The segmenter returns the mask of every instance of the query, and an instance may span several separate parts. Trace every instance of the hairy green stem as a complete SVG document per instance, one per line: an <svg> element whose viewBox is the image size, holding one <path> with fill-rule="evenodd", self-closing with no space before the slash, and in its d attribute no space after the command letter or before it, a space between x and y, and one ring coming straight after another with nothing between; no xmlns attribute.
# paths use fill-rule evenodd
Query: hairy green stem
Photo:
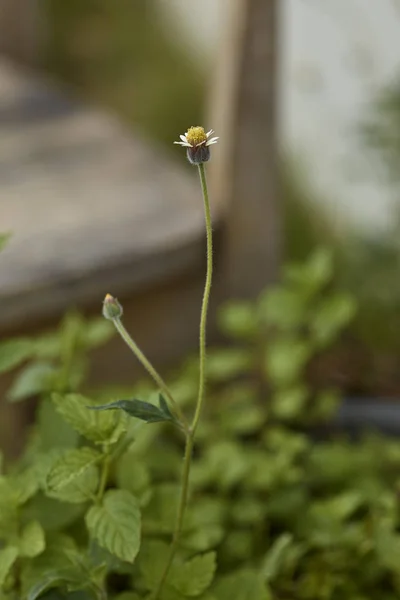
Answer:
<svg viewBox="0 0 400 600"><path fill-rule="evenodd" d="M198 398L194 417L191 428L194 436L197 428L204 400L206 380L206 331L208 308L212 282L213 264L212 222L207 184L204 163L199 165L199 172L204 204L205 217L207 241L207 272L201 311L200 326L199 353L199 365L200 369Z"/></svg>
<svg viewBox="0 0 400 600"><path fill-rule="evenodd" d="M205 395L206 373L206 329L208 308L211 289L213 265L212 226L210 206L204 164L198 165L204 205L207 241L207 272L201 311L200 324L199 347L199 365L200 369L199 378L199 386L198 395L195 412L191 426L187 433L181 485L181 490L177 517L174 530L173 538L171 543L167 560L161 577L154 594L153 600L158 600L166 580L178 547L188 500L190 471L195 435L200 417Z"/></svg>
<svg viewBox="0 0 400 600"><path fill-rule="evenodd" d="M178 512L173 535L166 563L153 597L156 600L159 598L173 561L178 545L180 536L182 529L188 497L189 487L189 479L192 453L194 442L194 436L192 430L187 434L186 441L182 477L180 498L179 501Z"/></svg>
<svg viewBox="0 0 400 600"><path fill-rule="evenodd" d="M189 430L189 425L180 407L175 400L167 385L131 337L119 317L112 319L115 327L122 338L135 355L139 361L153 379L160 389L168 399L173 409L176 413L184 431L187 434Z"/></svg>

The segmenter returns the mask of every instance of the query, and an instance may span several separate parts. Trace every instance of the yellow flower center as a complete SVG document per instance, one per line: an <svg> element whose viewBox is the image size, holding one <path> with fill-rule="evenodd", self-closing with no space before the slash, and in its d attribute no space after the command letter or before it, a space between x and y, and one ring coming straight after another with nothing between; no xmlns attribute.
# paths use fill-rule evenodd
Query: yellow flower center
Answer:
<svg viewBox="0 0 400 600"><path fill-rule="evenodd" d="M200 126L197 126L189 128L186 134L186 138L188 142L191 146L197 146L207 141L207 137L204 128Z"/></svg>

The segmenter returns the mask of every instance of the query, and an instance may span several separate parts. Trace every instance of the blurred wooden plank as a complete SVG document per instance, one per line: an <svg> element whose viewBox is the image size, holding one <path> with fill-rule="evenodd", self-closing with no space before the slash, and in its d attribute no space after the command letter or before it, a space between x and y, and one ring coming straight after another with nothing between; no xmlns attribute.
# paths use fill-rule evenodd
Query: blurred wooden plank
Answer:
<svg viewBox="0 0 400 600"><path fill-rule="evenodd" d="M0 328L5 329L26 326L33 320L58 316L71 305L87 306L100 301L107 291L117 294L139 291L179 276L202 265L204 230L202 205L196 175L174 161L163 149L155 147L137 134L131 136L118 121L99 111L85 107L46 84L15 71L10 65L0 62L0 161L1 229L15 232L12 241L0 258Z"/></svg>
<svg viewBox="0 0 400 600"><path fill-rule="evenodd" d="M226 211L221 261L221 293L226 296L243 297L253 297L277 276L281 255L281 208L279 204L277 180L278 173L277 106L277 52L278 0L238 0L229 4L227 26L215 75L210 109L212 125L221 137L221 150L211 164L212 171L211 176L213 195Z"/></svg>
<svg viewBox="0 0 400 600"><path fill-rule="evenodd" d="M27 64L36 64L39 57L40 45L39 41L42 32L41 21L41 16L38 4L38 0L0 0L0 53L5 54L14 59Z"/></svg>

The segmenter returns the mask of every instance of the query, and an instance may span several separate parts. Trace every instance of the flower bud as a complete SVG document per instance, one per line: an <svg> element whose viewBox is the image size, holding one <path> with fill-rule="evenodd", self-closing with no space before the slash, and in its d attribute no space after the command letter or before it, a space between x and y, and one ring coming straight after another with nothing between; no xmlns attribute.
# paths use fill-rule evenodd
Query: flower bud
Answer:
<svg viewBox="0 0 400 600"><path fill-rule="evenodd" d="M199 126L190 127L185 135L180 135L180 140L173 143L178 144L185 148L187 152L187 157L190 163L194 165L199 165L210 160L210 146L218 142L219 137L211 137L215 131L210 130L206 133L203 127Z"/></svg>
<svg viewBox="0 0 400 600"><path fill-rule="evenodd" d="M123 309L121 305L118 300L109 294L107 294L103 302L103 307L102 312L104 317L109 320L113 320L121 317L123 313Z"/></svg>
<svg viewBox="0 0 400 600"><path fill-rule="evenodd" d="M204 145L199 145L201 146L187 148L187 158L190 163L194 165L198 165L203 163L209 161L210 157L210 150L208 146Z"/></svg>

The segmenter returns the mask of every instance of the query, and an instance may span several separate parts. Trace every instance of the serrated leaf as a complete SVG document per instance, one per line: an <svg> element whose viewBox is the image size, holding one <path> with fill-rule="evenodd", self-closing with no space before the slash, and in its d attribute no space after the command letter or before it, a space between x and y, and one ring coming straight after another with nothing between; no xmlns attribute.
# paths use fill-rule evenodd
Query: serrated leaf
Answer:
<svg viewBox="0 0 400 600"><path fill-rule="evenodd" d="M36 362L29 365L21 371L15 379L12 386L7 393L7 399L11 402L17 402L38 394L46 390L51 378L55 371L54 367L50 363L44 362Z"/></svg>
<svg viewBox="0 0 400 600"><path fill-rule="evenodd" d="M50 470L47 476L47 485L49 490L56 492L72 484L76 480L82 478L86 471L101 459L101 454L92 448L87 447L83 447L78 449L74 449L67 452L57 461Z"/></svg>
<svg viewBox="0 0 400 600"><path fill-rule="evenodd" d="M217 600L272 600L272 596L270 592L260 576L257 572L250 569L244 569L221 578L211 591Z"/></svg>
<svg viewBox="0 0 400 600"><path fill-rule="evenodd" d="M31 521L23 530L18 544L19 550L19 556L26 557L32 558L42 553L45 549L46 544L44 530L38 521Z"/></svg>
<svg viewBox="0 0 400 600"><path fill-rule="evenodd" d="M61 501L76 504L87 502L93 500L99 485L99 476L98 467L90 466L86 471L67 485L61 487L57 490L46 490L46 494L50 497Z"/></svg>
<svg viewBox="0 0 400 600"><path fill-rule="evenodd" d="M107 550L122 560L129 562L133 562L139 550L140 544L141 518L140 511L137 499L130 492L123 490L112 490L105 493L101 506L92 506L87 513L85 519L90 535L97 541L99 545Z"/></svg>
<svg viewBox="0 0 400 600"><path fill-rule="evenodd" d="M198 596L208 589L213 580L216 568L216 552L209 552L202 555L196 556L184 564L178 565L174 565L169 582L176 590L185 596L193 597Z"/></svg>
<svg viewBox="0 0 400 600"><path fill-rule="evenodd" d="M164 421L171 420L171 418L156 406L147 402L135 399L131 399L127 400L118 400L105 405L87 407L93 410L100 411L104 411L120 409L122 410L131 416L149 423L163 422Z"/></svg>
<svg viewBox="0 0 400 600"><path fill-rule="evenodd" d="M18 549L12 546L8 546L0 550L0 586L3 585L12 567L18 556Z"/></svg>
<svg viewBox="0 0 400 600"><path fill-rule="evenodd" d="M56 448L55 451L48 454L48 462L44 461L43 467L43 471L40 476L44 479L43 486L46 495L57 500L70 503L81 503L93 499L97 491L99 483L99 471L97 467L92 464L84 468L77 476L70 479L65 485L61 485L61 476L59 480L60 486L56 489L50 488L48 484L48 476L57 463L60 467L65 455L69 453L64 453Z"/></svg>
<svg viewBox="0 0 400 600"><path fill-rule="evenodd" d="M70 425L83 436L92 441L98 444L111 444L117 442L121 435L125 432L127 427L126 422L122 415L107 412L88 410L88 407L95 408L95 404L90 399L78 394L53 394L52 398L57 410Z"/></svg>
<svg viewBox="0 0 400 600"><path fill-rule="evenodd" d="M34 346L31 340L27 338L16 338L0 342L0 374L12 370L31 357L34 351Z"/></svg>
<svg viewBox="0 0 400 600"><path fill-rule="evenodd" d="M140 549L140 553L138 559L138 567L142 577L144 587L149 590L154 590L158 584L163 572L168 556L169 548L168 544L159 540L150 540L145 540ZM167 581L169 582L169 577Z"/></svg>

